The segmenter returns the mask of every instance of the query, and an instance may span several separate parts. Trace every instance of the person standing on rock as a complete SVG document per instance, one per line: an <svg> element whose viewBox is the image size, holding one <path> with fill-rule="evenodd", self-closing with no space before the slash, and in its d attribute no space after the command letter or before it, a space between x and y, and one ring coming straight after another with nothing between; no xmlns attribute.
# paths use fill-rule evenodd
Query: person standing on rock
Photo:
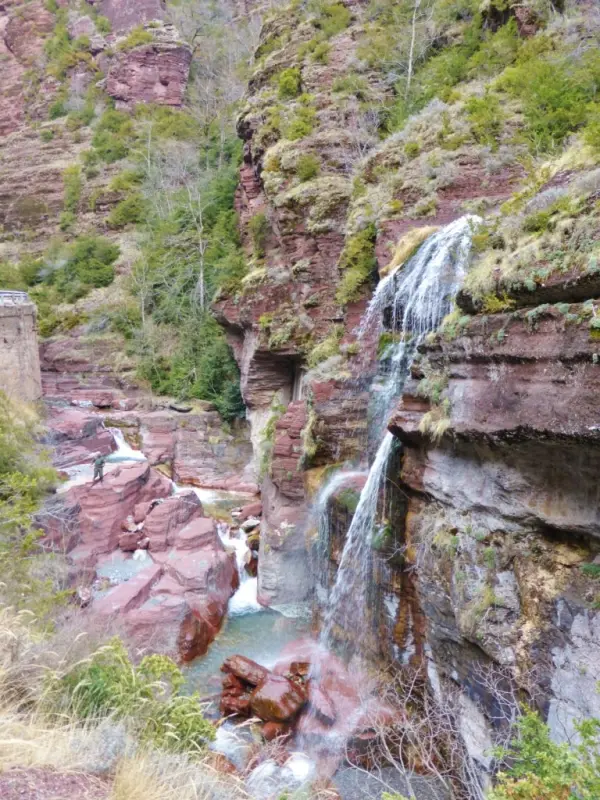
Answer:
<svg viewBox="0 0 600 800"><path fill-rule="evenodd" d="M104 466L108 457L101 455L103 454L98 453L93 463L94 467L93 483L97 482L102 482L103 479Z"/></svg>

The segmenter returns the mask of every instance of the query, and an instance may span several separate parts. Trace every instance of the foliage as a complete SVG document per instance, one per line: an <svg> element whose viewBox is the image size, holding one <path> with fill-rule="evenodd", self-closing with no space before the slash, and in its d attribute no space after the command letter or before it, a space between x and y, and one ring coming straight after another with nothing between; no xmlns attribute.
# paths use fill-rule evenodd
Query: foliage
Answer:
<svg viewBox="0 0 600 800"><path fill-rule="evenodd" d="M160 139L174 139L180 141L189 141L197 139L201 132L199 122L190 114L186 111L165 106L150 104L140 104L136 110L136 119L151 125L152 137Z"/></svg>
<svg viewBox="0 0 600 800"><path fill-rule="evenodd" d="M312 106L304 105L297 108L294 115L283 128L282 132L285 138L291 141L299 140L311 134L314 128L316 117L316 111Z"/></svg>
<svg viewBox="0 0 600 800"><path fill-rule="evenodd" d="M487 91L482 97L471 96L468 100L465 107L468 118L471 124L471 132L478 143L490 145L493 150L497 149L503 124L504 116L501 109L499 97Z"/></svg>
<svg viewBox="0 0 600 800"><path fill-rule="evenodd" d="M67 8L57 8L55 12L56 22L52 35L45 42L45 53L48 61L46 69L50 75L61 81L65 79L68 71L82 61L94 69L93 59L89 51L89 40L85 36L75 40L70 39L67 26L68 21Z"/></svg>
<svg viewBox="0 0 600 800"><path fill-rule="evenodd" d="M336 298L341 305L357 300L360 296L361 287L370 279L376 267L375 249L376 227L372 224L349 238L341 255L339 266L342 271L342 278L337 291Z"/></svg>
<svg viewBox="0 0 600 800"><path fill-rule="evenodd" d="M348 27L352 19L352 15L348 8L342 3L329 3L322 0L313 0L312 9L316 12L317 16L313 21L314 26L319 29L326 38L330 38L336 35Z"/></svg>
<svg viewBox="0 0 600 800"><path fill-rule="evenodd" d="M0 390L0 573L2 577L0 592L4 599L20 608L25 604L39 613L47 610L58 590L52 580L36 575L37 540L41 534L35 525L34 516L38 510L42 499L56 481L56 475L45 456L36 445L35 437L38 432L38 422L35 414L22 404L17 407Z"/></svg>
<svg viewBox="0 0 600 800"><path fill-rule="evenodd" d="M278 90L278 97L282 100L295 99L301 92L301 78L300 69L291 67L283 70L279 75L277 80Z"/></svg>
<svg viewBox="0 0 600 800"><path fill-rule="evenodd" d="M252 243L254 258L261 259L264 257L266 244L270 229L269 220L264 212L259 212L249 219L248 229Z"/></svg>
<svg viewBox="0 0 600 800"><path fill-rule="evenodd" d="M301 182L309 181L318 176L320 169L320 162L317 156L310 153L303 153L298 159L296 165L296 175Z"/></svg>
<svg viewBox="0 0 600 800"><path fill-rule="evenodd" d="M81 168L77 165L68 166L63 172L64 190L64 207L66 211L76 213L81 196L82 186Z"/></svg>
<svg viewBox="0 0 600 800"><path fill-rule="evenodd" d="M588 121L583 133L585 142L596 152L600 152L600 103L591 104L588 108L589 116Z"/></svg>
<svg viewBox="0 0 600 800"><path fill-rule="evenodd" d="M128 153L134 137L133 125L129 115L109 108L104 112L97 125L92 141L92 145L95 149L98 158L108 163L113 163L125 157Z"/></svg>
<svg viewBox="0 0 600 800"><path fill-rule="evenodd" d="M162 748L185 753L200 753L215 736L214 727L204 718L198 694L189 696L180 694L184 681L180 670L170 658L160 655L145 656L137 667L130 659L121 641L114 638L109 644L99 649L90 659L76 666L64 677L57 688L63 695L65 704L84 720L106 716L129 718L142 742L146 741Z"/></svg>
<svg viewBox="0 0 600 800"><path fill-rule="evenodd" d="M519 98L523 104L523 111L526 124L526 136L532 150L542 152L552 150L561 144L569 134L581 127L593 113L590 103L596 98L600 84L600 56L596 50L587 51L580 59L563 57L559 58L541 57L521 58L516 66L508 68L498 82L498 87Z"/></svg>
<svg viewBox="0 0 600 800"><path fill-rule="evenodd" d="M62 302L73 302L86 294L94 287L108 286L114 280L114 269L113 264L119 254L119 247L103 237L85 235L76 239L70 244L66 245L61 242L53 243L41 259L21 265L21 273L25 278L28 285L34 285L33 296L37 303L40 316L40 332L44 335L49 335L61 319L54 312L52 308Z"/></svg>
<svg viewBox="0 0 600 800"><path fill-rule="evenodd" d="M133 224L141 222L145 218L146 205L142 196L139 192L135 192L118 203L112 210L107 218L107 224L112 228L122 228L129 224Z"/></svg>
<svg viewBox="0 0 600 800"><path fill-rule="evenodd" d="M324 361L333 356L339 354L339 348L340 342L343 336L343 326L337 324L329 333L327 337L314 347L308 356L307 360L309 368L313 368Z"/></svg>
<svg viewBox="0 0 600 800"><path fill-rule="evenodd" d="M490 793L489 800L544 800L549 797L561 800L593 800L600 796L600 720L588 719L577 724L580 742L572 746L565 743L556 743L551 739L549 729L536 712L528 711L517 721L517 734L508 747L496 754L511 765L507 772L501 772L498 777L498 785Z"/></svg>
<svg viewBox="0 0 600 800"><path fill-rule="evenodd" d="M139 46L151 43L154 41L154 37L151 31L147 30L141 25L140 25L133 28L125 39L118 43L117 49L121 51L127 51Z"/></svg>

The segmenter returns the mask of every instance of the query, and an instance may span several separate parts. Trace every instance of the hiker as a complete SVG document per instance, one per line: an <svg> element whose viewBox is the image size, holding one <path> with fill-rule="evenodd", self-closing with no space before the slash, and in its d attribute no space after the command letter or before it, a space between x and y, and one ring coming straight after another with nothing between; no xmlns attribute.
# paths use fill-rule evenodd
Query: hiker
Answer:
<svg viewBox="0 0 600 800"><path fill-rule="evenodd" d="M98 454L93 463L94 467L93 484L97 481L102 482L103 480L103 476L104 466L108 457Z"/></svg>

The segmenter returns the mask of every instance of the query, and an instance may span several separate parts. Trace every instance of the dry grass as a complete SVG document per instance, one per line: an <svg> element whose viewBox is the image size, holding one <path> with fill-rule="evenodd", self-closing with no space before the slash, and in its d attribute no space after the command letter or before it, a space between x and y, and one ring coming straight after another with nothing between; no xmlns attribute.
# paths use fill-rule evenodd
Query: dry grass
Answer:
<svg viewBox="0 0 600 800"><path fill-rule="evenodd" d="M41 712L48 707L50 678L64 673L95 649L97 637L87 637L81 632L66 630L49 640L42 637L31 614L0 607L0 772L12 769L51 769L63 774L78 774L107 777L112 784L110 800L241 800L247 797L241 780L232 775L218 773L212 765L214 759L211 753L202 760L141 747L130 732L127 722L106 718L82 723L69 714L58 715L55 708L51 718Z"/></svg>

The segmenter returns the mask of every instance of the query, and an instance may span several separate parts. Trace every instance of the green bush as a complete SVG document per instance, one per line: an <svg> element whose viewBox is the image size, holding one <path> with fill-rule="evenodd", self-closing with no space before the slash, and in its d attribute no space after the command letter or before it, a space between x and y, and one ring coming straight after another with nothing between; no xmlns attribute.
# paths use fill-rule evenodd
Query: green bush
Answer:
<svg viewBox="0 0 600 800"><path fill-rule="evenodd" d="M471 130L474 137L479 143L489 145L493 150L497 149L503 125L504 117L498 96L487 91L482 97L469 97L465 107L467 116L471 125Z"/></svg>
<svg viewBox="0 0 600 800"><path fill-rule="evenodd" d="M248 224L248 228L252 244L254 256L258 259L262 259L265 254L265 249L267 240L270 230L269 220L264 212L259 212L250 219Z"/></svg>
<svg viewBox="0 0 600 800"><path fill-rule="evenodd" d="M40 136L43 142L47 143L53 140L55 134L53 128L46 128L41 131Z"/></svg>
<svg viewBox="0 0 600 800"><path fill-rule="evenodd" d="M317 2L312 5L316 6L317 16L313 23L323 34L327 38L331 38L347 28L350 24L352 19L352 15L348 8L341 3L335 3Z"/></svg>
<svg viewBox="0 0 600 800"><path fill-rule="evenodd" d="M109 188L111 191L124 192L129 192L135 190L143 180L143 175L140 171L133 169L126 169L113 178L109 184Z"/></svg>
<svg viewBox="0 0 600 800"><path fill-rule="evenodd" d="M145 218L146 210L146 204L143 197L140 193L134 193L124 199L115 206L107 217L107 224L112 228L122 228L129 224L135 224L140 222Z"/></svg>
<svg viewBox="0 0 600 800"><path fill-rule="evenodd" d="M111 32L111 25L110 20L106 17L98 14L95 18L95 24L98 32L105 35Z"/></svg>
<svg viewBox="0 0 600 800"><path fill-rule="evenodd" d="M341 256L339 266L342 273L341 281L336 293L336 300L341 306L359 299L362 287L371 277L376 269L377 264L375 254L376 227L372 224L358 233L350 237L346 244Z"/></svg>
<svg viewBox="0 0 600 800"><path fill-rule="evenodd" d="M311 134L314 129L316 118L316 110L310 106L299 106L296 110L295 114L287 123L283 128L282 133L285 138L291 141L299 140Z"/></svg>
<svg viewBox="0 0 600 800"><path fill-rule="evenodd" d="M121 51L127 51L139 46L151 43L154 41L154 36L151 31L146 31L142 24L131 30L126 39L118 43L117 49Z"/></svg>
<svg viewBox="0 0 600 800"><path fill-rule="evenodd" d="M600 151L600 103L590 104L588 108L588 121L583 133L585 142L596 151Z"/></svg>
<svg viewBox="0 0 600 800"><path fill-rule="evenodd" d="M358 99L363 101L367 99L369 92L369 88L368 83L364 77L356 73L352 73L336 77L333 83L332 88L333 92L356 96Z"/></svg>
<svg viewBox="0 0 600 800"><path fill-rule="evenodd" d="M164 106L148 104L140 104L136 111L136 119L147 120L152 123L152 138L167 139L176 139L182 141L196 140L201 134L200 124L190 114L185 111Z"/></svg>
<svg viewBox="0 0 600 800"><path fill-rule="evenodd" d="M313 154L307 153L301 155L298 159L296 165L296 175L301 182L309 181L318 176L320 169L320 160Z"/></svg>
<svg viewBox="0 0 600 800"><path fill-rule="evenodd" d="M104 112L97 125L92 141L92 145L95 149L99 159L108 163L113 163L125 157L128 153L134 137L132 121L126 113L110 109Z"/></svg>
<svg viewBox="0 0 600 800"><path fill-rule="evenodd" d="M48 113L49 119L54 120L67 115L67 110L65 106L64 98L59 98L52 103L49 107Z"/></svg>
<svg viewBox="0 0 600 800"><path fill-rule="evenodd" d="M199 695L181 695L184 679L182 673L171 659L162 655L145 656L137 667L130 659L121 641L113 638L110 644L100 649L87 661L77 666L63 678L55 689L59 694L59 709L64 706L83 719L94 719L105 716L127 719L141 740L175 752L200 753L215 737L215 728L204 718Z"/></svg>
<svg viewBox="0 0 600 800"><path fill-rule="evenodd" d="M577 724L578 744L557 743L552 740L549 729L536 712L528 711L518 721L516 734L508 748L495 753L511 766L507 770L499 773L497 785L489 794L489 800L540 800L544 798L558 798L566 800L596 800L600 795L600 719L586 719Z"/></svg>
<svg viewBox="0 0 600 800"><path fill-rule="evenodd" d="M75 213L67 210L62 212L59 217L59 227L61 231L66 232L70 231L74 225L77 218Z"/></svg>
<svg viewBox="0 0 600 800"><path fill-rule="evenodd" d="M282 100L293 99L300 95L301 91L301 76L299 68L287 68L280 73L277 80L278 90L278 97Z"/></svg>
<svg viewBox="0 0 600 800"><path fill-rule="evenodd" d="M507 69L498 82L498 87L522 100L526 127L526 134L532 150L542 152L551 150L562 144L567 136L585 124L589 115L593 115L593 107L589 104L596 98L600 81L600 53L589 50L581 59L562 59L530 58Z"/></svg>
<svg viewBox="0 0 600 800"><path fill-rule="evenodd" d="M64 209L68 212L76 213L79 205L83 183L82 181L81 168L77 165L72 165L63 170L64 192Z"/></svg>

